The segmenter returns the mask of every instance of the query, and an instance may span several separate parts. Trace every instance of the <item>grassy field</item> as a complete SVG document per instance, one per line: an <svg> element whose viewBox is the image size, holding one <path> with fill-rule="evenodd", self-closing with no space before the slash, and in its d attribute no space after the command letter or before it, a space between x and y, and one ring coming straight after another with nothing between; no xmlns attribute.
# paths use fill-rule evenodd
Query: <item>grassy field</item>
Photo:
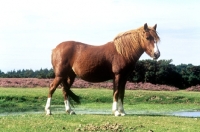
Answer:
<svg viewBox="0 0 200 132"><path fill-rule="evenodd" d="M198 132L200 127L200 118L184 118L164 116L146 116L130 115L123 117L115 117L111 115L74 115L72 116L64 114L56 114L52 116L46 116L43 114L26 114L24 115L8 116L4 117L0 117L0 131L3 132L5 131L14 132L18 131L21 132L25 131L29 132L34 131L45 131L43 132L52 131L52 132L59 131L94 131L92 130L99 131L121 131L119 130L128 131L132 131L134 130L138 132L147 132L152 129L155 132L179 132L183 131L190 132Z"/></svg>
<svg viewBox="0 0 200 132"><path fill-rule="evenodd" d="M74 104L75 108L74 108L78 115L71 116L64 113L64 109L62 93L60 89L58 89L53 96L52 107L53 116L45 116L44 109L47 97L48 88L0 88L0 131L14 131L12 132L21 131L85 131L134 131L139 131L137 132L153 130L157 132L164 131L174 132L187 131L199 131L200 127L200 118L192 118L178 117L162 115L162 113L168 113L185 110L185 111L200 110L200 92L176 91L171 92L167 91L154 91L126 90L125 99L124 103L127 116L123 117L115 117L111 114L112 94L112 90L102 89L73 89L74 92L81 97L81 104L79 105ZM79 114L81 110L93 110L106 111L106 114ZM31 111L35 113L25 113Z"/></svg>

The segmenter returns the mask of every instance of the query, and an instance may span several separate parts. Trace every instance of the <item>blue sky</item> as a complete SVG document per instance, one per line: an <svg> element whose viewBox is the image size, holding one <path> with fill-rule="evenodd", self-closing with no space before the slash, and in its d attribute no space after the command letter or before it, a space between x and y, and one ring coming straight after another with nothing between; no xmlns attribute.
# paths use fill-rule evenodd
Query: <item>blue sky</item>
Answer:
<svg viewBox="0 0 200 132"><path fill-rule="evenodd" d="M66 0L0 0L0 70L4 72L21 69L30 69L37 70L41 68L51 68L50 58L52 49L62 41L73 40L95 45L100 45L110 41L119 33L125 31L138 28L146 23L150 26L152 26L157 23L157 30L162 41L158 45L162 56L158 59L173 59L172 63L177 65L182 63L187 64L200 65L200 61L199 57L200 51L200 19L199 15L200 9L200 1L196 0L170 0L166 1L156 0L141 0L139 1L133 0ZM144 53L140 59L149 59L151 58Z"/></svg>

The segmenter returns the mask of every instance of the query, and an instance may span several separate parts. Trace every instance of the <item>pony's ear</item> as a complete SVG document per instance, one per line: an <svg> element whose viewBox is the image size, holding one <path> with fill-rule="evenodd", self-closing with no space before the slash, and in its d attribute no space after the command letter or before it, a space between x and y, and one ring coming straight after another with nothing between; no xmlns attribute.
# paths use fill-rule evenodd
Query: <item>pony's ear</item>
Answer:
<svg viewBox="0 0 200 132"><path fill-rule="evenodd" d="M155 31L157 27L157 24L155 24L153 28Z"/></svg>
<svg viewBox="0 0 200 132"><path fill-rule="evenodd" d="M146 22L144 25L144 30L147 31L148 31L148 26Z"/></svg>

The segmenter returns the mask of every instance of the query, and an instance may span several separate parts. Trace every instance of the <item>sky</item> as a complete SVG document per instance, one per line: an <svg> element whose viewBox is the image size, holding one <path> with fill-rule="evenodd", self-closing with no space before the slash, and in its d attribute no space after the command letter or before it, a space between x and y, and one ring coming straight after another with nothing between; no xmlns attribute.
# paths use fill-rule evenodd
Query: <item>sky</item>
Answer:
<svg viewBox="0 0 200 132"><path fill-rule="evenodd" d="M14 70L27 69L38 70L42 68L51 68L51 53L53 48L63 41L74 40L93 45L101 45L113 40L118 33L138 28L142 26L146 23L150 26L157 24L157 31L161 39L160 43L158 45L161 55L159 59L163 59L167 60L172 59L172 64L178 65L181 64L187 64L200 65L200 19L199 15L200 11L200 0L139 0L0 0L0 70L4 72ZM147 59L152 59L145 53L141 56L140 60Z"/></svg>

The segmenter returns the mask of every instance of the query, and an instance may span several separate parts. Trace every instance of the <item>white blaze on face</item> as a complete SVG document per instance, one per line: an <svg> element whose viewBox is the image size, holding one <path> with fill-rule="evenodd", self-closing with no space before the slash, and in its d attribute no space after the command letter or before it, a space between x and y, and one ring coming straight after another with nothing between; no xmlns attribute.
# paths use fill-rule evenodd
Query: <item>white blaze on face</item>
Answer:
<svg viewBox="0 0 200 132"><path fill-rule="evenodd" d="M159 49L158 48L157 43L154 43L154 53L159 53Z"/></svg>
<svg viewBox="0 0 200 132"><path fill-rule="evenodd" d="M157 43L154 43L154 59L158 59L160 56L160 52L158 48Z"/></svg>

